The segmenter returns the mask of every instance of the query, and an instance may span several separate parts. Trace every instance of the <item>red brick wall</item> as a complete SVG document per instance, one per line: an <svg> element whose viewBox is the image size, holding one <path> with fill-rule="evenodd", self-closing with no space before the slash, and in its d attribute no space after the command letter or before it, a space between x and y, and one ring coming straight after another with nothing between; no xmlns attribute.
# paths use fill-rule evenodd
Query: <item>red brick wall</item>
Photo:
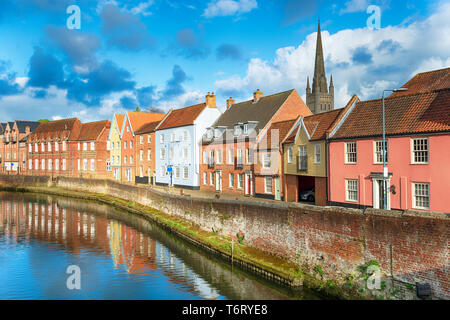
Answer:
<svg viewBox="0 0 450 320"><path fill-rule="evenodd" d="M315 177L315 203L316 205L325 206L327 205L327 178L325 177Z"/></svg>
<svg viewBox="0 0 450 320"><path fill-rule="evenodd" d="M154 131L149 133L141 134L137 134L135 138L136 144L136 151L135 155L136 163L136 175L139 176L140 174L140 167L143 166L143 177L149 177L149 181L150 183L149 168L151 172L151 176L153 176L155 171L155 135ZM151 161L148 160L148 152L149 148L151 151ZM143 161L140 160L140 150L144 151L143 152ZM151 137L151 143L148 143L148 135L152 136ZM143 144L140 143L140 136L143 140Z"/></svg>

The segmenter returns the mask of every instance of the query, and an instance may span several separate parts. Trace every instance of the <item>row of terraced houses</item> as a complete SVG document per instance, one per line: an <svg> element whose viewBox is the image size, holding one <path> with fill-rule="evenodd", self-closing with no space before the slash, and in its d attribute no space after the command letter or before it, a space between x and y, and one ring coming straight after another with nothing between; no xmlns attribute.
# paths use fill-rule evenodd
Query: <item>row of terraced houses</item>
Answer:
<svg viewBox="0 0 450 320"><path fill-rule="evenodd" d="M295 89L266 96L258 89L249 101L237 102L229 97L222 113L218 108L215 93L208 93L203 103L178 109L171 109L167 113L129 112L114 115L111 120L83 123L76 118L45 122L19 121L0 123L0 157L1 169L4 173L113 179L120 182L153 186L173 186L184 189L198 189L213 193L221 193L286 201L313 200L316 205L336 205L360 208L370 207L382 208L385 193L388 209L413 209L450 213L449 191L450 186L450 68L426 72L417 74L402 86L405 90L392 93L384 99L386 119L386 144L382 139L382 99L362 101L355 95L342 107L335 110L333 79L327 84L319 29L317 41L315 70L311 88L308 77L305 103ZM387 169L383 172L383 153Z"/></svg>

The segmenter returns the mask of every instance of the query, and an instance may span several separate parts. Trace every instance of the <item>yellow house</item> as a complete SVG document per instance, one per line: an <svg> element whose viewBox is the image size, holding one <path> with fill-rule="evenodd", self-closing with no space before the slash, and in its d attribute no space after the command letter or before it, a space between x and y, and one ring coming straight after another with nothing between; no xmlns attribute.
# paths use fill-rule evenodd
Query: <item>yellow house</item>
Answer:
<svg viewBox="0 0 450 320"><path fill-rule="evenodd" d="M305 117L300 117L296 123L283 141L283 163L285 179L286 201L314 201L316 205L327 205L327 146L326 139L328 131L338 122L344 109L339 109Z"/></svg>
<svg viewBox="0 0 450 320"><path fill-rule="evenodd" d="M123 125L125 115L121 114L114 114L108 139L110 150L111 166L113 174L115 180L120 180L122 175L121 150L121 132Z"/></svg>

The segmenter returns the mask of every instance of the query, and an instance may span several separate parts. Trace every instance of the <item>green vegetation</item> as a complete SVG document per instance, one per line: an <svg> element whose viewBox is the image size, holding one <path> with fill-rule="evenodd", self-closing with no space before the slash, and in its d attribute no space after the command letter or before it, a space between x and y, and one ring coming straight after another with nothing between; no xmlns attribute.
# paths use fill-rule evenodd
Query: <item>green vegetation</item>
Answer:
<svg viewBox="0 0 450 320"><path fill-rule="evenodd" d="M315 272L322 276L323 276L324 272L322 266L320 265L316 265L316 267L314 269Z"/></svg>

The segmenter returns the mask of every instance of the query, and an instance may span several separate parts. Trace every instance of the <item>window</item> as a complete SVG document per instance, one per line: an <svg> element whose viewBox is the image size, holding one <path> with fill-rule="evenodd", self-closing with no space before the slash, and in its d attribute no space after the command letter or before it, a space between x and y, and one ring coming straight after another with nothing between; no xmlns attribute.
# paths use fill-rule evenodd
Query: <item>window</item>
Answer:
<svg viewBox="0 0 450 320"><path fill-rule="evenodd" d="M234 174L230 173L229 176L229 188L234 188Z"/></svg>
<svg viewBox="0 0 450 320"><path fill-rule="evenodd" d="M160 136L160 142L161 144L164 143L164 136L162 133Z"/></svg>
<svg viewBox="0 0 450 320"><path fill-rule="evenodd" d="M131 139L129 145L130 145L130 149L133 149L133 142Z"/></svg>
<svg viewBox="0 0 450 320"><path fill-rule="evenodd" d="M148 149L147 152L147 160L150 161L151 161L151 149Z"/></svg>
<svg viewBox="0 0 450 320"><path fill-rule="evenodd" d="M55 170L57 170L58 172L59 168L59 159L56 159L55 162Z"/></svg>
<svg viewBox="0 0 450 320"><path fill-rule="evenodd" d="M241 131L241 126L239 125L235 125L234 130L234 136L238 136L241 135L242 129Z"/></svg>
<svg viewBox="0 0 450 320"><path fill-rule="evenodd" d="M248 124L244 124L244 135L248 135Z"/></svg>
<svg viewBox="0 0 450 320"><path fill-rule="evenodd" d="M90 164L90 169L91 171L95 171L95 159L91 159Z"/></svg>
<svg viewBox="0 0 450 320"><path fill-rule="evenodd" d="M163 160L165 159L165 149L160 149L160 159Z"/></svg>
<svg viewBox="0 0 450 320"><path fill-rule="evenodd" d="M141 148L140 153L140 161L143 161L144 152Z"/></svg>
<svg viewBox="0 0 450 320"><path fill-rule="evenodd" d="M264 153L263 156L263 168L270 168L271 166L271 162L270 153Z"/></svg>
<svg viewBox="0 0 450 320"><path fill-rule="evenodd" d="M35 152L38 152L38 145L39 144L35 143Z"/></svg>
<svg viewBox="0 0 450 320"><path fill-rule="evenodd" d="M116 142L116 149L119 150L120 148L119 142Z"/></svg>
<svg viewBox="0 0 450 320"><path fill-rule="evenodd" d="M126 131L129 132L129 126L127 124L126 129Z"/></svg>
<svg viewBox="0 0 450 320"><path fill-rule="evenodd" d="M52 169L52 159L48 159L48 170L51 171Z"/></svg>
<svg viewBox="0 0 450 320"><path fill-rule="evenodd" d="M249 147L248 149L247 147L246 152L246 163L248 164L252 164L252 155Z"/></svg>
<svg viewBox="0 0 450 320"><path fill-rule="evenodd" d="M140 139L140 143L142 146L143 142L143 137L141 134Z"/></svg>
<svg viewBox="0 0 450 320"><path fill-rule="evenodd" d="M87 159L84 159L83 162L83 171L87 171L87 161L88 163Z"/></svg>
<svg viewBox="0 0 450 320"><path fill-rule="evenodd" d="M207 151L205 150L203 150L203 163L206 164L207 164Z"/></svg>
<svg viewBox="0 0 450 320"><path fill-rule="evenodd" d="M273 181L272 177L265 177L265 193L268 194L272 194L272 179Z"/></svg>
<svg viewBox="0 0 450 320"><path fill-rule="evenodd" d="M237 163L238 165L242 165L243 164L243 160L242 149L237 149Z"/></svg>
<svg viewBox="0 0 450 320"><path fill-rule="evenodd" d="M31 153L32 153L32 144L29 144L28 152Z"/></svg>
<svg viewBox="0 0 450 320"><path fill-rule="evenodd" d="M242 189L243 187L243 178L244 180L243 174L238 174L238 189Z"/></svg>
<svg viewBox="0 0 450 320"><path fill-rule="evenodd" d="M83 145L83 151L87 151L87 142L84 142Z"/></svg>
<svg viewBox="0 0 450 320"><path fill-rule="evenodd" d="M59 143L57 142L55 142L55 151L58 152L59 150Z"/></svg>
<svg viewBox="0 0 450 320"><path fill-rule="evenodd" d="M178 178L176 179L180 178L180 168L179 167L175 167L175 178Z"/></svg>
<svg viewBox="0 0 450 320"><path fill-rule="evenodd" d="M175 140L175 133L171 133L170 140L170 142L174 142Z"/></svg>
<svg viewBox="0 0 450 320"><path fill-rule="evenodd" d="M38 159L35 159L35 170L38 170L39 168L39 164Z"/></svg>
<svg viewBox="0 0 450 320"><path fill-rule="evenodd" d="M346 180L346 201L358 202L358 180Z"/></svg>
<svg viewBox="0 0 450 320"><path fill-rule="evenodd" d="M207 172L203 172L203 184L206 185L207 185Z"/></svg>
<svg viewBox="0 0 450 320"><path fill-rule="evenodd" d="M32 159L29 159L29 167L28 165L30 171L31 169L32 171Z"/></svg>
<svg viewBox="0 0 450 320"><path fill-rule="evenodd" d="M111 149L111 143L108 139L107 144L107 151L110 151ZM112 144L112 150L114 150L114 144Z"/></svg>
<svg viewBox="0 0 450 320"><path fill-rule="evenodd" d="M41 143L41 152L45 152L45 147L44 143Z"/></svg>
<svg viewBox="0 0 450 320"><path fill-rule="evenodd" d="M90 150L93 151L95 150L95 143L94 142L90 142Z"/></svg>
<svg viewBox="0 0 450 320"><path fill-rule="evenodd" d="M127 141L124 141L124 149L127 149Z"/></svg>
<svg viewBox="0 0 450 320"><path fill-rule="evenodd" d="M217 152L217 162L218 164L222 164L222 150L218 149Z"/></svg>
<svg viewBox="0 0 450 320"><path fill-rule="evenodd" d="M357 149L356 142L347 142L345 145L345 163L350 164L355 164L357 161Z"/></svg>
<svg viewBox="0 0 450 320"><path fill-rule="evenodd" d="M212 172L210 172L210 185L214 185L214 173Z"/></svg>
<svg viewBox="0 0 450 320"><path fill-rule="evenodd" d="M417 164L423 163L424 164L428 163L429 159L429 153L428 138L419 138L415 139L412 139L412 163Z"/></svg>
<svg viewBox="0 0 450 320"><path fill-rule="evenodd" d="M169 152L169 159L172 159L174 154L174 150L173 147L170 147Z"/></svg>
<svg viewBox="0 0 450 320"><path fill-rule="evenodd" d="M41 164L41 169L44 170L45 170L45 159L42 159Z"/></svg>
<svg viewBox="0 0 450 320"><path fill-rule="evenodd" d="M229 164L233 165L234 163L234 149L228 149L228 164Z"/></svg>
<svg viewBox="0 0 450 320"><path fill-rule="evenodd" d="M65 171L66 169L66 159L63 159L62 162L62 170Z"/></svg>
<svg viewBox="0 0 450 320"><path fill-rule="evenodd" d="M430 209L430 190L429 183L414 183L412 184L413 200L413 208L422 209Z"/></svg>
<svg viewBox="0 0 450 320"><path fill-rule="evenodd" d="M147 137L147 143L150 144L151 142L151 134L148 134Z"/></svg>
<svg viewBox="0 0 450 320"><path fill-rule="evenodd" d="M383 163L383 142L382 140L380 141L375 141L374 144L374 163L379 164ZM385 161L387 164L388 160L388 142L389 141L385 140L385 148L384 146L385 154Z"/></svg>
<svg viewBox="0 0 450 320"><path fill-rule="evenodd" d="M188 167L184 167L183 170L183 177L184 179L188 179L188 175L189 171L188 172Z"/></svg>
<svg viewBox="0 0 450 320"><path fill-rule="evenodd" d="M321 148L320 144L316 144L314 145L315 153L315 161L313 161L317 164L320 164L321 160Z"/></svg>
<svg viewBox="0 0 450 320"><path fill-rule="evenodd" d="M127 164L127 156L124 156L124 164Z"/></svg>
<svg viewBox="0 0 450 320"><path fill-rule="evenodd" d="M130 164L133 164L133 156L130 156Z"/></svg>
<svg viewBox="0 0 450 320"><path fill-rule="evenodd" d="M287 152L288 158L288 163L292 163L293 161L293 147L291 146L289 146L287 151L289 152Z"/></svg>
<svg viewBox="0 0 450 320"><path fill-rule="evenodd" d="M106 165L106 169L107 171L111 171L111 163L110 159L107 159Z"/></svg>
<svg viewBox="0 0 450 320"><path fill-rule="evenodd" d="M63 141L62 143L62 147L63 151L66 151L67 147L66 141Z"/></svg>
<svg viewBox="0 0 450 320"><path fill-rule="evenodd" d="M51 152L52 149L51 142L48 142L48 152Z"/></svg>
<svg viewBox="0 0 450 320"><path fill-rule="evenodd" d="M81 169L81 161L79 158L77 161L77 166L79 172Z"/></svg>
<svg viewBox="0 0 450 320"><path fill-rule="evenodd" d="M77 150L80 151L81 149L80 145L81 147L81 145L79 141L77 145Z"/></svg>
<svg viewBox="0 0 450 320"><path fill-rule="evenodd" d="M188 148L184 147L186 148L183 148L183 159L186 160L188 159Z"/></svg>
<svg viewBox="0 0 450 320"><path fill-rule="evenodd" d="M189 132L185 131L183 133L183 141L187 141L188 139L188 133Z"/></svg>

